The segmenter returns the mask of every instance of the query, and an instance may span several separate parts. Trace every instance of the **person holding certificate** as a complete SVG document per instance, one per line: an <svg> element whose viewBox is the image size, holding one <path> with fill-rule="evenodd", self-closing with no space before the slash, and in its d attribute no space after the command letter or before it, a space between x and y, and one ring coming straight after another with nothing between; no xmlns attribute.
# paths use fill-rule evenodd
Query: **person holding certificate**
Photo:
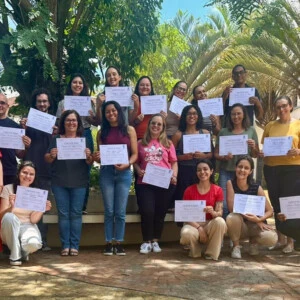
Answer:
<svg viewBox="0 0 300 300"><path fill-rule="evenodd" d="M152 252L161 252L161 249L158 243L163 230L165 216L174 192L177 181L177 174L178 170L176 153L173 143L167 138L166 131L166 126L164 118L161 114L154 114L148 122L148 126L143 139L138 142L138 161L133 165L138 176L136 187L136 192L140 215L141 213L141 226L143 238L143 243L140 248L140 253L145 254ZM143 183L143 178L148 163L156 166L171 170L173 172L168 189L150 184Z"/></svg>
<svg viewBox="0 0 300 300"><path fill-rule="evenodd" d="M295 246L298 250L300 247L300 219L286 219L284 215L281 212L279 197L300 196L300 190L300 121L292 118L291 113L293 109L293 104L291 100L288 96L281 96L274 101L274 107L277 113L278 119L267 124L264 131L262 139L262 145L268 137L292 137L292 145L285 155L277 155L264 157L264 174L268 188L269 196L275 212L276 229L281 233L288 237L286 245L283 236L279 234L279 243L277 247L284 247L282 251L285 253L289 253L293 251L294 247L293 239L296 239Z"/></svg>
<svg viewBox="0 0 300 300"><path fill-rule="evenodd" d="M185 149L184 140L184 136L190 135L203 134L210 134L206 129L202 129L202 115L200 110L197 105L189 105L184 108L182 112L179 124L179 129L172 138L172 141L176 150L178 162L178 178L176 190L174 197L177 199L182 199L185 189L189 186L197 181L195 177L195 171L196 165L199 160L204 158L211 159L212 157L212 151L202 152L198 151L192 152L187 152ZM209 142L209 149L211 149L211 142Z"/></svg>
<svg viewBox="0 0 300 300"><path fill-rule="evenodd" d="M181 231L180 244L190 247L189 257L201 257L201 244L207 244L205 252L205 259L213 260L217 261L220 254L223 238L227 230L226 224L222 216L223 201L224 199L222 189L218 186L214 184L214 171L212 163L209 159L201 159L196 166L196 175L198 179L198 183L190 186L186 189L183 196L183 200L206 200L206 205L205 209L206 217L206 222L186 222Z"/></svg>
<svg viewBox="0 0 300 300"><path fill-rule="evenodd" d="M180 115L173 112L169 110L172 100L173 96L175 96L183 100L186 95L187 91L187 83L184 81L178 81L174 86L168 102L168 113L166 119L166 132L168 137L171 138L176 132L178 130Z"/></svg>
<svg viewBox="0 0 300 300"><path fill-rule="evenodd" d="M234 155L231 153L237 149L233 149L243 144L244 137L247 136L245 147L245 151L252 157L257 157L259 151L257 134L254 128L250 126L250 123L246 108L246 107L241 104L234 104L231 109L230 116L227 122L227 127L222 129L219 133L216 141L215 152L215 158L220 161L219 170L219 185L223 188L224 197L226 197L226 189L227 181L233 178L235 173L235 169L236 163L239 158L239 155ZM223 139L230 138L230 136L241 137L241 141L237 141L236 145L230 142L224 143L225 150L224 155L220 155L220 138L223 137ZM225 203L224 201L223 214L224 219L228 214L228 210L226 201ZM239 153L242 154L248 154L246 153Z"/></svg>
<svg viewBox="0 0 300 300"><path fill-rule="evenodd" d="M22 261L29 261L29 254L30 254L38 250L42 247L41 235L37 226L38 221L42 218L43 213L38 211L24 209L15 207L17 186L28 187L37 187L36 173L36 169L33 163L29 161L23 161L20 166L17 173L17 177L14 184L5 185L0 196L1 202L0 210L1 228L1 234L4 244L7 245L10 250L10 264L14 266L18 266L22 264ZM47 200L45 211L51 210L51 202Z"/></svg>
<svg viewBox="0 0 300 300"><path fill-rule="evenodd" d="M52 190L55 197L59 220L58 220L60 236L62 247L61 255L66 256L70 254L72 256L77 256L78 252L82 226L82 208L84 201L88 179L88 166L93 163L93 158L90 149L85 145L85 149L82 149L82 143L83 127L81 119L78 113L74 110L65 110L61 116L58 131L58 135L52 138L48 151L45 155L45 160L51 164L51 178ZM61 157L67 158L71 155L70 151L77 154L81 157L77 159L58 159ZM73 145L70 150L70 147L63 147L64 143L68 142L68 139L73 140ZM62 146L58 150L58 145Z"/></svg>
<svg viewBox="0 0 300 300"><path fill-rule="evenodd" d="M203 117L202 126L202 128L207 130L213 134L216 135L218 134L221 128L221 122L220 117L212 114L208 117ZM193 96L193 100L191 102L192 105L198 106L198 100L203 100L207 99L207 94L204 86L200 85L198 85L193 88L193 93L192 91Z"/></svg>
<svg viewBox="0 0 300 300"><path fill-rule="evenodd" d="M231 254L232 258L241 259L240 240L249 239L250 244L249 249L249 255L258 255L259 253L258 245L263 245L269 247L273 247L276 243L278 238L276 233L271 226L267 225L266 220L273 216L273 209L269 202L265 198L265 194L261 186L253 181L254 160L249 156L244 156L237 159L235 174L232 180L227 181L227 204L230 214L226 217L226 222L228 230L228 234L233 243L233 248ZM259 196L263 196L265 200L265 211L263 216L259 216L254 214L246 214L234 213L235 194L241 194Z"/></svg>
<svg viewBox="0 0 300 300"><path fill-rule="evenodd" d="M114 253L117 255L126 255L122 243L124 239L127 201L132 178L130 167L137 159L137 142L135 130L132 126L126 125L125 118L120 105L115 101L107 101L102 106L102 126L98 133L97 137L98 149L100 145L114 145L121 144L126 145L126 149L128 154L128 163L121 163L114 165L101 165L100 174L100 187L103 197L105 212L105 221L104 219L106 246L104 250L104 255L111 255ZM101 163L101 154L98 150L94 155L96 161ZM115 239L116 245L112 244Z"/></svg>

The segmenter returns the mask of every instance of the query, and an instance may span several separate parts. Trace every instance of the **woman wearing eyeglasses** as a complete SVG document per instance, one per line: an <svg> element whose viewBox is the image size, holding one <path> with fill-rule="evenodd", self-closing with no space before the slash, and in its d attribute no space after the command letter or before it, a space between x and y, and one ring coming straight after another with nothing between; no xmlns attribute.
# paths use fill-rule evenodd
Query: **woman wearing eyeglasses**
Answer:
<svg viewBox="0 0 300 300"><path fill-rule="evenodd" d="M267 137L285 137L290 136L293 138L292 143L292 148L283 156L272 156L264 157L264 174L268 189L270 199L274 209L276 229L281 233L288 236L287 243L284 242L284 238L279 234L279 243L276 248L280 248L284 247L282 251L285 253L291 253L295 248L300 249L300 219L286 219L286 217L281 211L279 197L300 196L300 121L295 119L290 115L293 110L293 104L291 100L288 96L281 96L275 100L274 105L278 118L274 121L272 121L266 125L262 139L262 144ZM296 241L294 246L293 238Z"/></svg>

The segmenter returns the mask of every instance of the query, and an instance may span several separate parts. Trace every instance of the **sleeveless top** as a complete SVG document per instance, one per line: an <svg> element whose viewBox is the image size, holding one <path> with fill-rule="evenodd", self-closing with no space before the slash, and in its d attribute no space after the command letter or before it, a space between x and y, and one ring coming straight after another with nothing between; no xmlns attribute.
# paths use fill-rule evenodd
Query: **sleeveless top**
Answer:
<svg viewBox="0 0 300 300"><path fill-rule="evenodd" d="M245 191L240 190L240 189L237 185L237 184L236 180L231 180L231 181L233 188L234 192L238 194L254 195L256 196L258 194L259 184L255 183L250 184L248 189Z"/></svg>

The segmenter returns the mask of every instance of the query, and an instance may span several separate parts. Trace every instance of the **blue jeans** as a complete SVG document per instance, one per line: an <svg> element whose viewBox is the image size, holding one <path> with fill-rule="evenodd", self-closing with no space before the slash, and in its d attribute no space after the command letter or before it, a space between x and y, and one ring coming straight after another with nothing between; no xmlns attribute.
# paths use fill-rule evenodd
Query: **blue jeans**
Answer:
<svg viewBox="0 0 300 300"><path fill-rule="evenodd" d="M52 186L52 190L55 197L59 220L59 230L62 247L64 249L66 248L79 249L79 244L81 236L82 224L82 208L84 200L86 189L85 187L73 188L69 188L53 185Z"/></svg>
<svg viewBox="0 0 300 300"><path fill-rule="evenodd" d="M132 179L132 175L130 169L128 169L121 171L116 170L114 166L108 165L110 166L101 166L100 171L100 176L99 181L100 187L102 194L104 203L105 215L105 220L104 224L105 228L105 236L106 242L111 242L113 239L119 242L124 241L125 226L126 212L129 190L131 183Z"/></svg>
<svg viewBox="0 0 300 300"><path fill-rule="evenodd" d="M223 207L223 217L226 221L226 218L229 213L227 204L226 191L227 190L226 187L227 181L232 179L235 173L235 171L228 171L220 169L219 174L219 186L222 188L224 196Z"/></svg>

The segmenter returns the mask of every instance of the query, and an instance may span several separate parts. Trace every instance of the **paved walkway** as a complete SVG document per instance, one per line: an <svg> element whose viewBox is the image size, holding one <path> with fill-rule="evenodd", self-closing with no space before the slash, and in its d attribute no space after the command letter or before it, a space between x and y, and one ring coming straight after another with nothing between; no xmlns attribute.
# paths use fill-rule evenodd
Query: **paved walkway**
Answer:
<svg viewBox="0 0 300 300"><path fill-rule="evenodd" d="M230 259L230 251L226 242L219 262L188 258L187 253L177 244L162 244L163 252L156 254L142 255L137 252L138 246L126 246L127 256L123 257L114 256L110 257L102 255L99 248L82 248L78 257L59 257L59 248L49 252L39 252L30 256L30 262L24 264L20 267L10 267L7 257L0 259L0 299L7 299L15 296L24 299L31 299L37 297L41 299L57 299L61 297L71 299L230 299L300 299L300 251L285 256L279 251L270 251L263 249L259 257L252 257L247 254L248 245L245 243L242 250L243 259L239 260Z"/></svg>

